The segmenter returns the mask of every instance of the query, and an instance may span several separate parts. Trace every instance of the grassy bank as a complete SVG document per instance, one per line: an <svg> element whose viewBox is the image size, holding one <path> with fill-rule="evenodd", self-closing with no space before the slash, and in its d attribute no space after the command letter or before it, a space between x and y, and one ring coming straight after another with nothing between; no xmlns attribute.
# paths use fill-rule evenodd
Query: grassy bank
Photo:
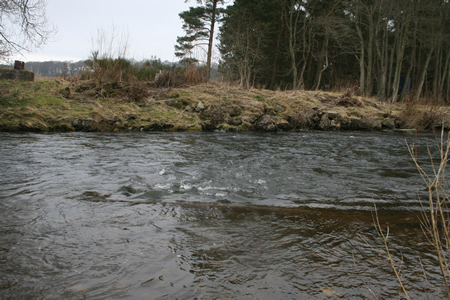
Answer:
<svg viewBox="0 0 450 300"><path fill-rule="evenodd" d="M150 131L169 130L173 131L188 130L259 130L263 131L290 130L399 130L406 129L429 130L440 126L444 119L446 127L450 127L450 109L445 106L426 106L407 104L390 105L373 99L365 99L353 95L350 91L342 94L314 91L291 91L245 90L218 84L212 84L170 89L164 88L156 88L150 84L141 83L131 84L106 84L101 87L90 81L39 80L34 82L3 80L0 84L0 131L19 131L42 132L67 131L126 131L133 130Z"/></svg>

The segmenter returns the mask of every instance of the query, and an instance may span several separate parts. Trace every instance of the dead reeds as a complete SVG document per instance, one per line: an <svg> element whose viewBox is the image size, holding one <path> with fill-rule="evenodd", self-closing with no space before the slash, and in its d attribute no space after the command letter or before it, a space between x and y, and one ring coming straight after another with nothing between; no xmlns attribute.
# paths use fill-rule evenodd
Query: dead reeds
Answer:
<svg viewBox="0 0 450 300"><path fill-rule="evenodd" d="M439 156L437 159L433 156L432 148L428 144L427 147L431 171L426 171L426 168L419 163L417 145L413 143L407 145L410 154L426 186L428 197L426 203L423 207L421 221L423 232L432 247L433 247L437 265L439 269L447 298L450 299L450 271L448 254L450 249L450 235L449 231L450 225L448 206L449 199L448 194L448 187L446 181L446 167L449 160L450 144L450 133L445 134L442 129L440 137L436 139L436 146ZM383 231L383 229L375 206L375 213L374 222L378 233L384 245L386 258L394 272L395 276L406 299L410 299L406 288L400 273L402 266L402 261L397 261L392 257L390 248L388 243L389 237L389 227Z"/></svg>

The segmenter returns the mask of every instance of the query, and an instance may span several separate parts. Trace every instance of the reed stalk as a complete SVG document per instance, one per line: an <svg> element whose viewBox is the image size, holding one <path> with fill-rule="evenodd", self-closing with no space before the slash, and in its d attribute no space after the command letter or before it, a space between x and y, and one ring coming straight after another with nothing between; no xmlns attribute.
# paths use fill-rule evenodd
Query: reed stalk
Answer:
<svg viewBox="0 0 450 300"><path fill-rule="evenodd" d="M445 174L450 150L450 133L445 134L443 129L439 139L436 137L436 145L439 155L438 159L433 158L433 151L428 143L427 150L431 167L431 171L426 171L419 162L418 156L417 145L407 143L408 150L427 188L427 205L423 207L421 223L422 229L424 233L434 250L437 262L446 292L447 298L450 299L450 270L447 255L450 248L449 217L448 204L449 200ZM407 290L400 275L399 267L393 258L388 244L389 232L389 226L385 234L380 223L376 206L375 207L375 219L374 221L378 234L382 240L385 247L385 253L402 291L406 299L410 299L408 295Z"/></svg>
<svg viewBox="0 0 450 300"><path fill-rule="evenodd" d="M440 138L436 143L440 157L436 163L429 145L427 145L429 157L432 169L432 173L428 174L418 162L417 148L415 144L408 144L408 150L419 172L427 187L428 195L428 211L423 210L422 219L422 227L424 232L434 248L443 281L445 286L448 300L450 297L450 285L449 287L450 275L447 254L450 247L449 230L448 231L450 219L448 213L447 207L449 199L448 195L445 174L447 163L449 161L450 141L450 132L446 137L443 129Z"/></svg>

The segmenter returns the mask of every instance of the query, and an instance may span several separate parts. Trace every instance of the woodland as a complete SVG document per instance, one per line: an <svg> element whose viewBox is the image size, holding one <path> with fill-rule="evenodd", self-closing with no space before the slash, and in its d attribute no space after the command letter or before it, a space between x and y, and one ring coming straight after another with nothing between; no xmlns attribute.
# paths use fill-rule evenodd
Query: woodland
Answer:
<svg viewBox="0 0 450 300"><path fill-rule="evenodd" d="M179 74L204 69L204 74L192 82L205 82L211 78L212 66L216 61L223 80L244 89L257 88L273 90L316 90L341 92L351 88L364 97L376 96L381 102L396 103L405 100L413 103L432 104L448 104L450 100L450 4L448 0L242 0L195 0L189 10L179 13L186 34L177 38L175 54L181 59L176 68ZM26 0L0 1L0 13L5 16L18 16L16 25L24 40L15 43L8 31L1 29L0 57L19 51L27 51L34 46L45 43L53 31L42 17L45 1L36 0L32 8ZM154 80L157 72L175 69L174 65L165 65L155 58L137 65L126 59L123 53L116 56L93 49L91 57L85 62L91 74L103 81L104 73L111 71L121 75L112 77L125 81L127 72L141 80ZM62 66L63 73L72 74L72 67ZM204 50L206 57L198 54L198 49ZM77 72L85 68L76 65ZM7 25L0 23L2 29ZM217 47L219 53L213 53Z"/></svg>
<svg viewBox="0 0 450 300"><path fill-rule="evenodd" d="M235 0L234 4L221 11L219 46L222 57L221 70L227 80L237 80L242 88L259 87L273 89L340 90L357 85L361 94L365 96L377 95L379 99L392 103L398 102L402 96L407 96L413 101L418 101L422 97L435 101L448 103L450 94L449 86L450 80L450 5L448 0L401 0L397 1L375 0Z"/></svg>
<svg viewBox="0 0 450 300"><path fill-rule="evenodd" d="M401 0L397 1L379 0L235 0L232 5L225 6L224 0L197 1L200 5L180 14L187 35L178 39L177 56L192 59L192 51L196 46L207 45L208 49L207 65L209 69L214 25L219 24L219 48L221 56L220 69L226 80L239 82L240 87L248 89L253 87L270 89L341 90L356 86L362 96L376 95L380 100L395 104L404 96L417 103L421 98L440 103L449 101L450 63L450 5L448 0Z"/></svg>

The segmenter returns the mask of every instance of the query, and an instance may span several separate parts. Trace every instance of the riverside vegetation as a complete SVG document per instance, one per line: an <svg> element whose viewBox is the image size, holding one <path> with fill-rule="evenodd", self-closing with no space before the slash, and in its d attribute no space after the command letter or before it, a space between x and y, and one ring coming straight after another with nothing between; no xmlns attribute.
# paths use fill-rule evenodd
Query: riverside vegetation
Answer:
<svg viewBox="0 0 450 300"><path fill-rule="evenodd" d="M193 85L175 84L165 85L169 80L176 82L177 78L167 71L162 73L155 82L129 81L124 82L110 81L100 84L98 80L87 80L39 79L34 82L24 82L8 80L0 81L0 131L54 132L67 131L181 131L185 130L206 131L242 131L246 130L269 131L325 130L428 130L440 127L450 128L449 110L448 106L424 105L405 103L389 104L375 99L357 96L353 88L341 93L318 91L276 91L257 89L245 90L225 84L213 83Z"/></svg>

